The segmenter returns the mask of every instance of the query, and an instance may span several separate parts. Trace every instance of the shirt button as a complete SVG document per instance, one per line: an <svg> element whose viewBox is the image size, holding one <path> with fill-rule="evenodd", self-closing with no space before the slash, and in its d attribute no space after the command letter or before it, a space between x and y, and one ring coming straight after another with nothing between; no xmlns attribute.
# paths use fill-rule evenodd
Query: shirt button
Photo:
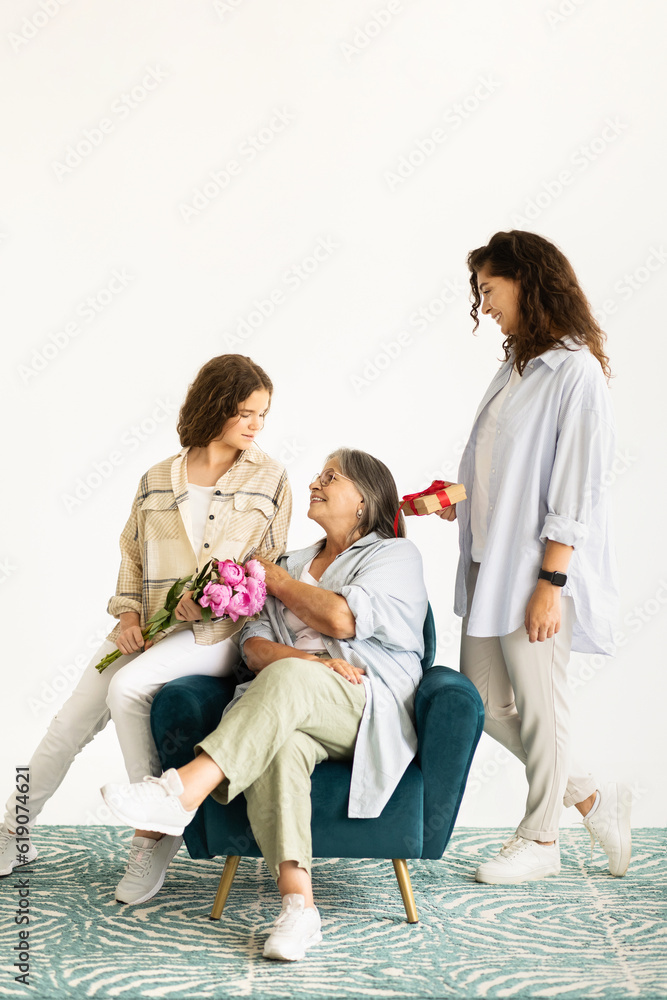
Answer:
<svg viewBox="0 0 667 1000"><path fill-rule="evenodd" d="M210 514L212 515L209 515L209 519L212 520L214 519L214 515Z"/></svg>
<svg viewBox="0 0 667 1000"><path fill-rule="evenodd" d="M493 505L490 505L489 509L491 510L493 509Z"/></svg>
<svg viewBox="0 0 667 1000"><path fill-rule="evenodd" d="M210 547L209 544L210 543L204 543L204 548L207 549Z"/></svg>
<svg viewBox="0 0 667 1000"><path fill-rule="evenodd" d="M496 472L495 471L497 470L493 469L491 470L492 474Z"/></svg>
<svg viewBox="0 0 667 1000"><path fill-rule="evenodd" d="M500 435L501 432L499 428L497 431L498 436L499 435Z"/></svg>

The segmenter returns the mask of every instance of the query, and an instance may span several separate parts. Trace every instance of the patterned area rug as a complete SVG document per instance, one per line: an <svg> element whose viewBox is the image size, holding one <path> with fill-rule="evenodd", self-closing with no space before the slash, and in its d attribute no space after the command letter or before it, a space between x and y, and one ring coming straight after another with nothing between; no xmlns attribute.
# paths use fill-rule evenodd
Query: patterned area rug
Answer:
<svg viewBox="0 0 667 1000"><path fill-rule="evenodd" d="M41 998L223 998L374 998L580 998L667 997L667 954L665 830L634 830L634 856L627 876L613 880L599 849L591 864L588 834L579 828L562 831L562 876L502 889L473 882L478 858L495 853L507 831L457 829L442 861L409 862L420 922L408 926L391 862L316 860L314 878L325 938L298 964L268 962L260 955L267 930L279 910L279 897L262 860L243 859L220 923L207 920L223 862L192 861L183 847L169 869L164 887L154 899L132 908L114 903L113 889L122 872L129 832L115 827L39 827L34 840L41 857L29 867L29 915L30 989L14 981L19 931L26 928L13 922L20 903L16 876L0 881L0 996L33 996Z"/></svg>

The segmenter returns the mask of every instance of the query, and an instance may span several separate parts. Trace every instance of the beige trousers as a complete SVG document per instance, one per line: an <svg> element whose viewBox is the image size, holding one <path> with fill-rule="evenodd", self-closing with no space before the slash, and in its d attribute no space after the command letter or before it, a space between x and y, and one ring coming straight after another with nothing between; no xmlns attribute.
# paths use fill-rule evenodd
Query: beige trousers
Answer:
<svg viewBox="0 0 667 1000"><path fill-rule="evenodd" d="M274 878L278 879L280 862L294 860L310 874L312 860L310 776L316 764L326 759L348 759L353 756L357 733L366 702L365 685L349 682L323 663L297 658L285 658L272 663L260 672L240 699L221 720L216 730L195 747L196 754L203 751L213 758L225 775L225 779L211 795L225 805L241 792L246 795L248 816L253 833Z"/></svg>
<svg viewBox="0 0 667 1000"><path fill-rule="evenodd" d="M570 806L582 801L595 792L597 786L592 776L571 765L569 758L569 691L567 681L567 667L570 655L574 610L572 598L562 597L561 629L552 639L530 643L524 625L508 635L497 637L475 637L467 635L468 615L463 619L461 649L461 672L474 683L483 700L485 712L484 730L525 764L529 789L525 814L516 832L526 839L549 842L557 838L562 805ZM471 605L480 564L473 561L467 583L468 609Z"/></svg>

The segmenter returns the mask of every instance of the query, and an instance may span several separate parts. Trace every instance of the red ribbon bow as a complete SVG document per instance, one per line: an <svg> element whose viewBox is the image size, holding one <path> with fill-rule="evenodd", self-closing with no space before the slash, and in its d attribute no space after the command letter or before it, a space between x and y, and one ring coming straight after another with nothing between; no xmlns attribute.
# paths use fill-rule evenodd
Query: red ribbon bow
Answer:
<svg viewBox="0 0 667 1000"><path fill-rule="evenodd" d="M410 504L413 514L418 514L413 501L417 498L430 495L437 495L443 509L451 505L446 489L444 481L439 480L435 480L428 488L416 493L404 495L400 504L394 522L394 533L397 537L399 516L406 503Z"/></svg>

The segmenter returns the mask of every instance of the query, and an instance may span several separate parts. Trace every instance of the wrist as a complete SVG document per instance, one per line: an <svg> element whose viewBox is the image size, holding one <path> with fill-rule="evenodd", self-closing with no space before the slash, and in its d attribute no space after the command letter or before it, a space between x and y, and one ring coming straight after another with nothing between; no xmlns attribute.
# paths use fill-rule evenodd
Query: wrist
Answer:
<svg viewBox="0 0 667 1000"><path fill-rule="evenodd" d="M295 582L286 572L285 575L280 574L276 574L276 579L272 582L271 591L272 595L283 602L284 604L288 604L285 598L288 596L291 586Z"/></svg>
<svg viewBox="0 0 667 1000"><path fill-rule="evenodd" d="M567 582L567 573L561 570L554 570L541 568L538 575L538 583L542 583L560 590Z"/></svg>

